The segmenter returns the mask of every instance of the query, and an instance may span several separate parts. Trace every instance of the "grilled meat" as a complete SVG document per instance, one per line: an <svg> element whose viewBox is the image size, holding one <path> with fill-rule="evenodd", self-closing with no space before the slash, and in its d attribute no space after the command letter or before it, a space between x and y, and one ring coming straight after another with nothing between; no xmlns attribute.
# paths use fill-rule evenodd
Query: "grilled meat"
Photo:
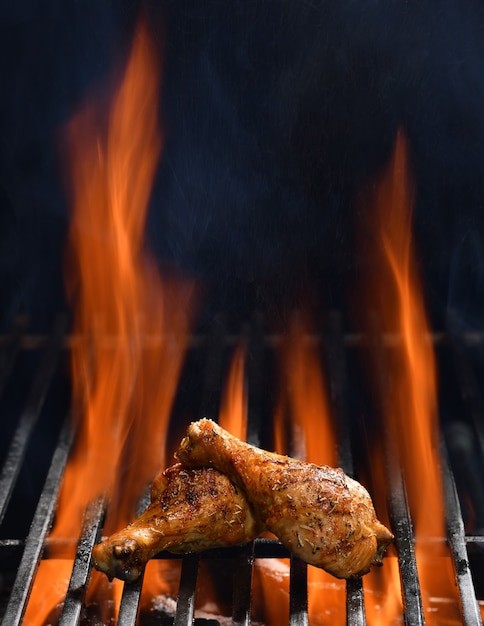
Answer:
<svg viewBox="0 0 484 626"><path fill-rule="evenodd" d="M339 578L355 578L367 573L372 565L381 565L383 555L393 537L389 530L378 521L370 496L364 487L338 469L307 463L256 448L234 437L210 420L203 419L191 425L175 456L187 467L213 467L230 477L239 488L244 490L249 501L267 528L276 535L289 550L309 564L322 568Z"/></svg>
<svg viewBox="0 0 484 626"><path fill-rule="evenodd" d="M163 550L178 553L201 551L209 548L242 544L252 540L261 530L242 491L238 488L224 475L212 468L187 469L177 464L160 473L152 484L151 503L144 513L126 528L114 534L93 548L93 563L95 568L105 573L110 580L115 577L132 582L140 576L148 560Z"/></svg>

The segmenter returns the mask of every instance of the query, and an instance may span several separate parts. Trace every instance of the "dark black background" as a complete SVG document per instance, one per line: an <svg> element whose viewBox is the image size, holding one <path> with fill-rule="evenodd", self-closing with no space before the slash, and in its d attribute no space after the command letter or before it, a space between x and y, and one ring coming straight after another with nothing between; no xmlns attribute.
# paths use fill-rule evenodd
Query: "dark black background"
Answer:
<svg viewBox="0 0 484 626"><path fill-rule="evenodd" d="M402 126L408 137L416 179L415 236L430 309L438 326L451 309L466 328L482 327L484 251L483 244L484 158L484 5L476 0L403 1L200 0L145 2L154 37L165 50L160 118L167 136L150 207L146 239L162 265L176 266L209 285L209 311L224 307L243 316L253 307L283 310L296 300L303 285L311 285L326 306L345 306L348 286L357 281L360 264L354 246L357 191L382 167L390 155L397 127ZM55 312L66 307L61 266L69 212L59 146L63 127L88 93L106 94L128 51L141 3L132 1L72 1L59 0L3 2L0 11L0 262L1 326L7 328L17 313L28 313L34 327L48 328Z"/></svg>

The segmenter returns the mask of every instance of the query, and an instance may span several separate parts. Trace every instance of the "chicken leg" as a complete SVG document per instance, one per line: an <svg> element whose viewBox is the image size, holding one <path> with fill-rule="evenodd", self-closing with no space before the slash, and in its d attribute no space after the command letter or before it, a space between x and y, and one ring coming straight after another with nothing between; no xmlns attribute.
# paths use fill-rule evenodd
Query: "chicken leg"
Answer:
<svg viewBox="0 0 484 626"><path fill-rule="evenodd" d="M195 552L210 548L242 544L250 541L259 534L261 526L253 514L243 492L239 489L224 475L212 468L187 469L177 464L159 473L152 485L150 506L132 523L93 548L93 563L95 568L105 573L111 581L115 577L132 582L140 576L148 560L164 549L174 553Z"/></svg>
<svg viewBox="0 0 484 626"><path fill-rule="evenodd" d="M210 420L203 419L191 424L176 454L177 459L188 467L213 467L225 474L241 488L269 531L273 532L288 549L309 564L322 568L339 578L355 578L367 573L372 565L381 565L384 553L393 536L389 530L378 521L370 496L362 485L344 474L342 470L303 462L254 447L234 437Z"/></svg>

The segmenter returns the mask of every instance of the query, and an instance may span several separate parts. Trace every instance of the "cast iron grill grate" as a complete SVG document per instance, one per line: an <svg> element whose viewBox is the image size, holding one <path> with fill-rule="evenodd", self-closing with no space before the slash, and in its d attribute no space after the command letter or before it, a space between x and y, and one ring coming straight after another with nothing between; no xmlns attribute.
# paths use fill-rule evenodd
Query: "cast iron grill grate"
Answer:
<svg viewBox="0 0 484 626"><path fill-rule="evenodd" d="M57 375L65 368L67 352L76 338L66 334L66 320L59 318L48 337L27 336L24 323L16 324L9 335L2 337L0 369L0 394L8 396L19 358L33 351L39 356L35 368L26 368L31 374L22 408L17 415L7 414L11 407L7 400L1 407L3 424L7 419L13 426L7 432L0 483L0 562L2 566L0 616L3 626L21 624L37 570L42 559L52 558L60 549L47 538L55 515L56 502L73 438L68 401L50 425L56 436L40 490L20 526L28 529L20 536L11 530L18 525L15 514L22 488L22 472L31 447L42 430L42 421L54 408L48 398ZM195 596L201 561L230 560L233 564L234 580L232 602L232 625L241 626L251 624L251 602L254 561L264 558L290 558L289 623L293 626L308 625L308 596L307 565L292 556L275 540L261 538L244 547L211 550L195 555L176 556L161 552L157 559L182 559L180 582L175 614L160 623L182 626L193 624L218 624L217 620L195 618ZM334 312L329 319L329 330L325 336L307 336L308 341L325 342L332 403L338 419L340 465L351 476L355 471L352 443L352 426L349 392L348 351L363 344L376 352L380 360L381 386L385 386L385 337L344 334L340 316ZM443 471L448 539L459 593L462 623L471 626L482 624L479 607L477 577L482 578L484 538L481 533L467 536L458 492L446 449L443 444ZM401 472L394 472L391 477L390 515L398 558L404 608L404 622L409 625L425 624L421 592L414 551L414 536ZM64 626L79 624L83 615L86 589L91 569L90 556L93 545L101 536L106 504L100 500L91 503L86 512L69 585L59 623ZM477 434L477 444L482 455L482 409L473 365L467 354L468 344L484 344L484 335L463 336L452 342L447 334L433 335L434 344L447 352L455 370L468 420ZM242 332L248 343L251 356L247 368L249 395L248 440L259 445L265 417L261 406L265 391L257 370L263 369L264 354L278 343L278 336L265 334L262 320L256 316ZM227 334L222 318L217 318L210 333L203 337L192 337L192 349L204 349L206 366L202 376L200 399L200 414L214 414L212 406L217 395L224 350L238 342L239 336ZM363 587L360 579L346 583L346 621L347 625L362 626L367 623ZM117 624L124 626L137 624L143 580L124 586Z"/></svg>

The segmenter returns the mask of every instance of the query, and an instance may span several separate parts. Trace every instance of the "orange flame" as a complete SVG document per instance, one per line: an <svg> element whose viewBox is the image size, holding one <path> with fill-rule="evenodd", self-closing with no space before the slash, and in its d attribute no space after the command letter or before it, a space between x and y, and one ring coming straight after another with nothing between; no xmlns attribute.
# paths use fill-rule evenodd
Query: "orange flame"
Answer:
<svg viewBox="0 0 484 626"><path fill-rule="evenodd" d="M398 457L403 470L416 536L416 554L427 624L459 624L460 620L450 558L445 545L445 518L439 449L436 368L416 262L412 249L412 209L413 205L412 182L408 163L407 146L404 134L399 132L393 156L388 168L377 187L373 200L378 234L373 246L375 279L373 305L380 316L384 333L397 332L402 339L402 346L388 352L388 369L390 377L390 397L385 404L387 413L385 417L389 435L389 446ZM387 616L387 623L391 623L392 616Z"/></svg>
<svg viewBox="0 0 484 626"><path fill-rule="evenodd" d="M222 427L233 435L245 441L247 436L247 396L245 382L245 346L239 345L235 351L233 356L227 381L225 386L219 413L219 423Z"/></svg>
<svg viewBox="0 0 484 626"><path fill-rule="evenodd" d="M310 343L311 325L309 321L309 315L299 312L293 318L288 335L282 347L281 356L281 376L283 387L279 407L284 407L292 429L288 436L295 449L290 452L298 457L314 463L335 466L337 462L337 447L334 427L330 415L329 404L325 387L320 356L315 346ZM276 429L281 430L281 425L276 424ZM284 438L279 434L276 441Z"/></svg>
<svg viewBox="0 0 484 626"><path fill-rule="evenodd" d="M187 282L160 279L154 263L142 249L147 207L162 141L158 126L158 84L160 68L150 42L146 26L142 21L135 35L132 51L121 85L112 106L106 140L99 128L100 112L94 107L79 114L68 127L68 138L73 198L73 213L69 236L69 269L67 279L71 299L75 305L75 330L83 340L80 347L74 350L72 359L74 412L79 415L76 443L65 472L53 537L76 538L79 534L82 514L89 501L103 494L109 496L110 504L105 532L110 533L132 520L137 500L153 475L164 463L164 442L171 407L187 343L190 306L194 288ZM50 597L43 614L39 607L55 577L44 578L40 570L28 609L26 624L42 624L46 613L57 600ZM66 563L65 579L72 564ZM118 584L116 592L118 598L122 588Z"/></svg>

